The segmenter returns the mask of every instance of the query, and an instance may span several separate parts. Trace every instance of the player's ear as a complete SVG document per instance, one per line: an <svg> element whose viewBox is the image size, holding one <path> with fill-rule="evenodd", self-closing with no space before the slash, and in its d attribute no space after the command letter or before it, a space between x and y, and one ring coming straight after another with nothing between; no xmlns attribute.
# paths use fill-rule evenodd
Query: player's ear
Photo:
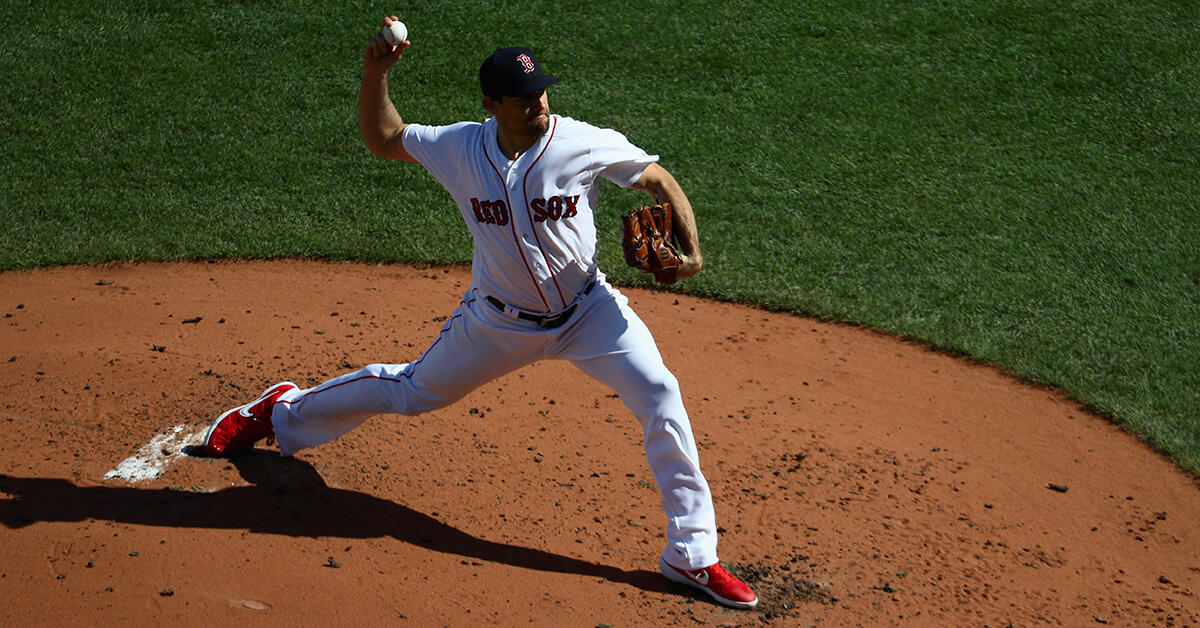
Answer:
<svg viewBox="0 0 1200 628"><path fill-rule="evenodd" d="M485 110L495 115L497 111L499 103L494 99L489 96L484 95L482 99L482 104Z"/></svg>

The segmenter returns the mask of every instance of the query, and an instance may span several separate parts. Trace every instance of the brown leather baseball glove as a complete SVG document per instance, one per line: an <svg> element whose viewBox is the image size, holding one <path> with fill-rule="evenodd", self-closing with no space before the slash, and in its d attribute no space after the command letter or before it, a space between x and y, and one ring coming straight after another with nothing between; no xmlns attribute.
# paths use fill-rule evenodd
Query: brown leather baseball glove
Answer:
<svg viewBox="0 0 1200 628"><path fill-rule="evenodd" d="M676 269L680 265L681 257L674 243L672 224L673 211L669 202L648 206L643 206L633 209L622 217L623 237L622 242L626 263L641 272L654 274L656 281L665 284L674 283L676 276Z"/></svg>

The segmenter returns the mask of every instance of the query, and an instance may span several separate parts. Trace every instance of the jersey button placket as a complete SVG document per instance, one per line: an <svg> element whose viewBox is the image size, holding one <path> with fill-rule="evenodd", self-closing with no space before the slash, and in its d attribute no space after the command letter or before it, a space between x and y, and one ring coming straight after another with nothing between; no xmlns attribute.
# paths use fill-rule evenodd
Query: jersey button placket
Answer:
<svg viewBox="0 0 1200 628"><path fill-rule="evenodd" d="M545 266L539 255L540 251L532 232L534 224L519 222L521 243L532 268L537 275L543 275L547 273ZM528 200L524 196L519 184L522 179L519 165L520 157L517 161L509 162L505 177L505 182L509 192L509 198L520 198L527 204ZM530 220L528 213L523 205L519 211L515 208L510 208L510 213L513 217L514 222Z"/></svg>

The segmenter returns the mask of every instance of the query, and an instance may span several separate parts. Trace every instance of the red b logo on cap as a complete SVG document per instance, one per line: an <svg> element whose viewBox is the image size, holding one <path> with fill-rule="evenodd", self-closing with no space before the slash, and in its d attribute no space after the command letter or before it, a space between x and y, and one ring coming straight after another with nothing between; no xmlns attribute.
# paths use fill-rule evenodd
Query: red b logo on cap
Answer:
<svg viewBox="0 0 1200 628"><path fill-rule="evenodd" d="M529 56L525 54L520 54L517 58L525 68L524 71L526 73L530 73L536 69L532 60Z"/></svg>

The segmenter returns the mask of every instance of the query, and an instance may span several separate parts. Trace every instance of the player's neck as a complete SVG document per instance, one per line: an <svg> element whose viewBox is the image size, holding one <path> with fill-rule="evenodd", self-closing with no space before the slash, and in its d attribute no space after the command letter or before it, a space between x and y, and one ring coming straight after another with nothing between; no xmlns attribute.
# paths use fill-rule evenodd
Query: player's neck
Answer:
<svg viewBox="0 0 1200 628"><path fill-rule="evenodd" d="M497 143L500 150L503 155L512 161L516 160L538 141L540 136L528 134L519 134L511 132L507 132L502 126L497 129Z"/></svg>

